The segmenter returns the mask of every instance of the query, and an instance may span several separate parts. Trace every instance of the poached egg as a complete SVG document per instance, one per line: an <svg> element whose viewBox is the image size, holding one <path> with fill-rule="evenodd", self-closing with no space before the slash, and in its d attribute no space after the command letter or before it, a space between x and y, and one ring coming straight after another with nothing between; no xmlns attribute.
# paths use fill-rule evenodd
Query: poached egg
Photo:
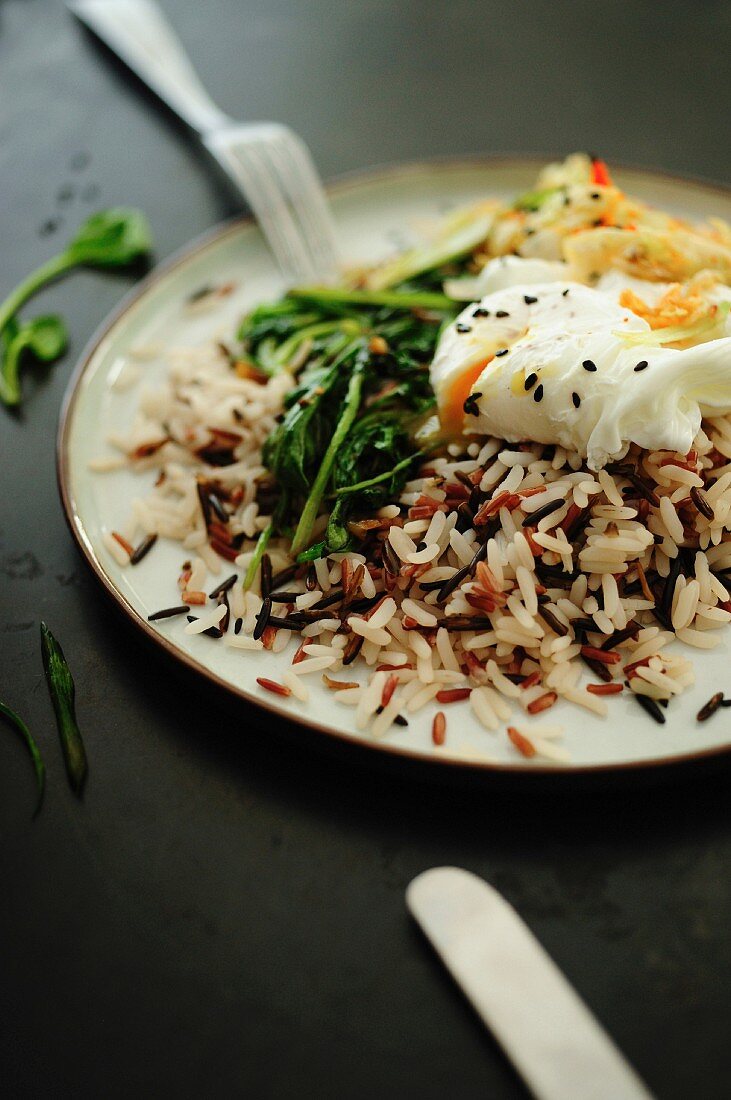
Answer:
<svg viewBox="0 0 731 1100"><path fill-rule="evenodd" d="M550 280L535 283L533 269L525 282L518 282L521 264L513 262L483 276L483 285L503 284L466 308L442 334L431 368L431 379L437 398L441 423L451 434L492 435L513 442L555 443L586 458L593 471L624 455L631 442L650 450L665 449L688 453L704 415L716 416L731 413L731 335L681 350L659 346L647 321L617 302L624 280L609 280L604 289L556 279L557 264L550 263Z"/></svg>

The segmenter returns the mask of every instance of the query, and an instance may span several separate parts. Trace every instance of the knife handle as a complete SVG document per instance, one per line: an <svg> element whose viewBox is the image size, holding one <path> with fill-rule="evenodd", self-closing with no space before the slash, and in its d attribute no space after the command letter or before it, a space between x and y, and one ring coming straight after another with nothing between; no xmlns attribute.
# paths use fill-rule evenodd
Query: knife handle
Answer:
<svg viewBox="0 0 731 1100"><path fill-rule="evenodd" d="M231 121L215 104L202 85L182 45L154 0L68 0L68 5L75 15L115 52L183 121L200 134L228 125Z"/></svg>
<svg viewBox="0 0 731 1100"><path fill-rule="evenodd" d="M579 996L512 907L489 884L459 867L440 867L423 872L408 886L406 903L451 974L506 1053L536 1100L652 1100L651 1094Z"/></svg>

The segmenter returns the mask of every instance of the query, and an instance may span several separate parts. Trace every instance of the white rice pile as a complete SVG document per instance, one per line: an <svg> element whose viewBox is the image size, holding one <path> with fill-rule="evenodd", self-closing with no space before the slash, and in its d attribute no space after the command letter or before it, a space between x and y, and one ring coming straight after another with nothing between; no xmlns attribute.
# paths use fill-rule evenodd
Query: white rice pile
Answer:
<svg viewBox="0 0 731 1100"><path fill-rule="evenodd" d="M261 575L247 594L239 582L212 599L205 594L228 560L244 573L274 497L260 453L292 381L286 373L265 381L239 376L218 346L173 353L166 382L159 390L143 390L131 431L108 438L121 457L93 463L101 471L127 464L140 471L160 471L154 490L135 499L126 525L104 535L107 548L123 566L138 540L151 534L179 541L187 558L178 580L178 603L189 604L197 617L187 632L212 631L220 643L247 650L293 648L293 666L281 683L261 685L307 704L306 675L324 674L338 704L355 708L355 725L379 738L429 705L450 716L456 706L468 706L486 730L507 727L516 751L561 762L566 752L556 743L557 727L533 728L529 719L563 698L599 715L607 714L605 694L632 691L659 721L663 704L694 682L692 665L668 646L675 637L700 650L718 644L717 630L731 619L731 599L723 571L731 570L731 418L705 421L689 455L631 450L622 463L594 475L577 455L539 445L518 447L496 439L453 446L406 485L401 497L361 524L362 552L332 555L300 569L283 584L289 601L272 604L271 614L300 628L256 624L262 608ZM286 541L273 539L268 550L274 575L291 565ZM354 659L373 670L365 686L349 684L348 667ZM434 723L435 745L449 739L448 720ZM581 677L588 665L594 674L588 687ZM346 601L327 600L341 588ZM321 516L314 538L325 528Z"/></svg>

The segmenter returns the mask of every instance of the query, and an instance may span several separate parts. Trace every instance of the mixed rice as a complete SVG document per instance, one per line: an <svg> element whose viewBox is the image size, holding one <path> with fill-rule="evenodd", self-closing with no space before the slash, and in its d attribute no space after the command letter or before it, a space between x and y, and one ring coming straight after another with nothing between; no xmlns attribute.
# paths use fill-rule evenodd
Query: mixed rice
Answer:
<svg viewBox="0 0 731 1100"><path fill-rule="evenodd" d="M581 457L558 446L465 438L451 443L417 467L397 498L350 525L358 547L296 565L285 537L274 536L247 592L240 582L252 559L256 539L270 522L277 498L277 486L262 459L262 449L295 382L292 371L263 375L214 340L209 346L170 351L164 385L141 391L137 416L128 431L108 437L121 456L92 463L99 472L124 466L158 474L152 491L134 500L128 521L104 535L104 545L121 567L142 560L159 536L181 544L181 572L166 585L171 598L150 619L187 615L186 634L206 633L214 644L250 651L293 652L289 671L278 680L259 679L260 689L309 703L308 677L321 676L337 704L355 709L355 726L377 738L415 718L430 725L435 746L448 742L451 716L468 706L482 727L508 737L518 754L563 762L568 758L545 714L560 698L599 716L607 715L613 694L630 694L660 723L669 702L694 682L693 666L673 640L702 651L719 645L719 631L731 618L731 416L705 420L688 453L642 451L633 444L621 460L593 473ZM355 664L370 671L364 683L348 674ZM326 529L327 511L323 509L312 535L316 538ZM140 372L130 363L132 385Z"/></svg>

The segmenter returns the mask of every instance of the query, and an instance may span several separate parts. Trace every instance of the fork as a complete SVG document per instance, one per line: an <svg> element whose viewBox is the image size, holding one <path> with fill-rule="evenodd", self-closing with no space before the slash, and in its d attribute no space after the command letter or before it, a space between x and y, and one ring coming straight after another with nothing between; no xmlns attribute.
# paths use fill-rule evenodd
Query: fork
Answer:
<svg viewBox="0 0 731 1100"><path fill-rule="evenodd" d="M306 144L289 128L274 122L240 123L232 119L217 107L202 85L178 39L154 0L68 0L68 7L134 71L194 132L249 204L287 281L301 282L322 281L335 277L338 266L334 227L323 187Z"/></svg>

